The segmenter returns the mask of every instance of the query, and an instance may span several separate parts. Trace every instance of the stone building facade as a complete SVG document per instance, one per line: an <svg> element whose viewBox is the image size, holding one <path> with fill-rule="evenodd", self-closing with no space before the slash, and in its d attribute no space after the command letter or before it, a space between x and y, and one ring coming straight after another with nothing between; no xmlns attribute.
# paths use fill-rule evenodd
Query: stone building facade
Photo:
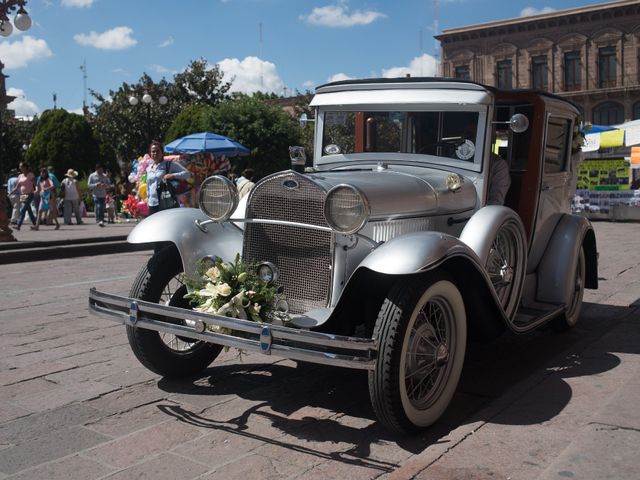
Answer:
<svg viewBox="0 0 640 480"><path fill-rule="evenodd" d="M436 37L441 43L441 76L463 78L501 88L534 88L550 92L573 101L582 110L584 120L595 124L612 125L640 118L640 0L622 0L544 14L492 22L445 30Z"/></svg>

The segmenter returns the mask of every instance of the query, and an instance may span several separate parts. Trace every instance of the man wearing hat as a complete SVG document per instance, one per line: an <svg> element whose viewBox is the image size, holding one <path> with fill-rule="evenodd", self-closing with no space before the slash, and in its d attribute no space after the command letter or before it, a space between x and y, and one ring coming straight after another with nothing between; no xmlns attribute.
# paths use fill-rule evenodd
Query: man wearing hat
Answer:
<svg viewBox="0 0 640 480"><path fill-rule="evenodd" d="M71 221L72 209L74 213L77 225L83 223L79 206L80 200L80 195L76 179L78 172L70 168L66 173L64 179L61 183L64 199L64 223L67 225L71 225Z"/></svg>

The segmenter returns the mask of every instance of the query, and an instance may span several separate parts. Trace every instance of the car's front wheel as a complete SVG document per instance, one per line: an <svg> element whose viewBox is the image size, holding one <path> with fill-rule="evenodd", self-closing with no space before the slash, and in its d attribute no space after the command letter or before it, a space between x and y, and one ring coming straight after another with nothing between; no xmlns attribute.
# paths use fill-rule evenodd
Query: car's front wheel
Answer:
<svg viewBox="0 0 640 480"><path fill-rule="evenodd" d="M436 272L419 278L402 281L392 289L381 307L374 330L374 336L379 339L379 350L375 369L369 372L369 390L373 407L379 420L392 430L407 433L432 424L441 416L451 401L459 380L465 355L467 326L464 303L458 288L448 276Z"/></svg>
<svg viewBox="0 0 640 480"><path fill-rule="evenodd" d="M151 371L167 377L183 377L198 373L211 364L221 351L221 346L200 341L196 341L174 335L136 327L126 326L127 334L130 346L140 362ZM180 256L175 246L171 245L155 253L140 271L130 291L129 297L189 309L189 301L183 298L187 290L180 280L182 265Z"/></svg>

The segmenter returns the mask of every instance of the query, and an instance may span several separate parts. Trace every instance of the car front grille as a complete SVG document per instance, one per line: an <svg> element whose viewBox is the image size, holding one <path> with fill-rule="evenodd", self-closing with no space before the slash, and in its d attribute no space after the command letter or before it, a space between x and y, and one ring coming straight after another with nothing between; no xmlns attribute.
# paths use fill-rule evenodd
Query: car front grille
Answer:
<svg viewBox="0 0 640 480"><path fill-rule="evenodd" d="M277 284L282 287L285 298L289 305L289 312L294 314L328 306L331 281L331 261L333 253L333 234L329 232L287 225L278 225L254 223L247 223L245 228L243 256L246 261L253 262L269 261L277 266L279 274ZM328 227L323 214L325 191L307 178L292 172L287 172L270 177L256 185L250 195L246 218L277 220L308 224Z"/></svg>

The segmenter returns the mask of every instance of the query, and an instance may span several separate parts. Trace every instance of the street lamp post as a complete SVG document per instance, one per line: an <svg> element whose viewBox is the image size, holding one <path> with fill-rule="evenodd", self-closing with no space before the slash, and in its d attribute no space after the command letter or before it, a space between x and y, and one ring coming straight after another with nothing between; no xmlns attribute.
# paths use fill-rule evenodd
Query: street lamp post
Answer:
<svg viewBox="0 0 640 480"><path fill-rule="evenodd" d="M146 91L141 98L142 103L146 106L146 128L147 146L151 141L151 106L154 101L153 96ZM131 106L136 106L141 101L135 95L129 96L129 102ZM166 105L168 102L167 96L162 95L157 98L158 103L162 106Z"/></svg>
<svg viewBox="0 0 640 480"><path fill-rule="evenodd" d="M7 194L4 184L4 156L3 127L4 113L7 106L15 98L7 95L5 81L6 76L2 71L4 65L0 59L0 242L5 242L16 241L9 226L9 219L6 208L7 198ZM18 30L25 31L31 27L32 21L25 8L27 0L0 0L0 36L7 37L13 32L13 26L10 21L9 14L17 10L13 23Z"/></svg>

